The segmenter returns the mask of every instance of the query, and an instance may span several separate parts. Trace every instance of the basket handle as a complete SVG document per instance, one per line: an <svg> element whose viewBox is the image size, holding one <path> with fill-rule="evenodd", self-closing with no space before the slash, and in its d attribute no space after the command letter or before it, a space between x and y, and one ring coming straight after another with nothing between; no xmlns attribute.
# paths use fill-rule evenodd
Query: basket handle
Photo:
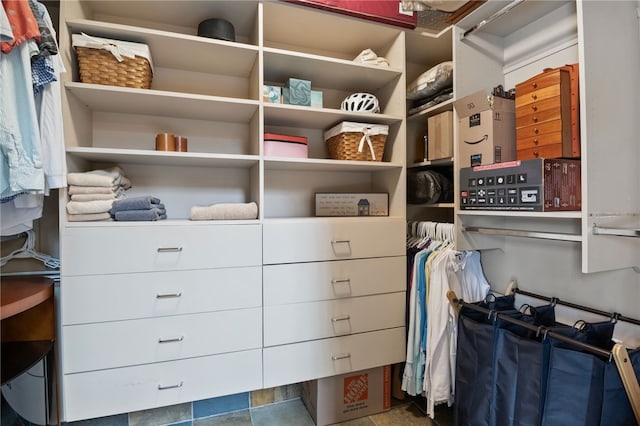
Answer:
<svg viewBox="0 0 640 426"><path fill-rule="evenodd" d="M373 160L375 160L376 159L374 149L370 138L369 135L371 128L369 127L364 127L362 132L363 134L358 147L358 152L363 152L364 146L364 141L366 140Z"/></svg>

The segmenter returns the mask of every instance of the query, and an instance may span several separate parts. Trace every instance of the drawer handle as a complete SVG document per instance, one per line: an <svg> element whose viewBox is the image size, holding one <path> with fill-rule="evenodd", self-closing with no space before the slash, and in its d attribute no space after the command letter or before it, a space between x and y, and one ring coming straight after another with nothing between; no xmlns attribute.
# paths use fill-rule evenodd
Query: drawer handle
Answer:
<svg viewBox="0 0 640 426"><path fill-rule="evenodd" d="M180 252L182 251L182 247L161 247L157 249L158 254L159 253L176 252Z"/></svg>
<svg viewBox="0 0 640 426"><path fill-rule="evenodd" d="M350 283L350 278L346 278L344 279L332 279L331 281L332 285L340 283Z"/></svg>
<svg viewBox="0 0 640 426"><path fill-rule="evenodd" d="M537 111L538 109L539 108L535 105L533 105L532 108L534 111Z"/></svg>
<svg viewBox="0 0 640 426"><path fill-rule="evenodd" d="M532 97L533 100L536 100L537 99L537 95L535 94L533 94Z"/></svg>
<svg viewBox="0 0 640 426"><path fill-rule="evenodd" d="M181 297L182 293L183 292L176 292L174 293L158 293L156 296L157 299L173 298L177 298Z"/></svg>
<svg viewBox="0 0 640 426"><path fill-rule="evenodd" d="M538 117L536 116L533 117L533 122L536 123L538 122Z"/></svg>
<svg viewBox="0 0 640 426"><path fill-rule="evenodd" d="M539 154L539 153L538 151L534 151L533 153L534 157L538 158Z"/></svg>
<svg viewBox="0 0 640 426"><path fill-rule="evenodd" d="M165 385L159 384L158 386L158 390L163 390L175 388L179 388L183 386L183 381L180 381L180 383L171 385Z"/></svg>
<svg viewBox="0 0 640 426"><path fill-rule="evenodd" d="M538 145L539 142L537 138L533 140L534 144L537 145Z"/></svg>
<svg viewBox="0 0 640 426"><path fill-rule="evenodd" d="M350 240L332 240L331 242L332 246L334 244L350 244Z"/></svg>
<svg viewBox="0 0 640 426"><path fill-rule="evenodd" d="M334 323L341 321L349 321L350 319L350 315L342 315L344 316L332 317L331 320Z"/></svg>
<svg viewBox="0 0 640 426"><path fill-rule="evenodd" d="M158 340L158 343L164 343L181 342L184 338L184 336L179 336L181 337L171 338L164 338L160 337Z"/></svg>
<svg viewBox="0 0 640 426"><path fill-rule="evenodd" d="M539 129L538 128L534 128L534 133L537 134L539 133Z"/></svg>
<svg viewBox="0 0 640 426"><path fill-rule="evenodd" d="M537 88L538 86L536 82L532 83L533 88Z"/></svg>
<svg viewBox="0 0 640 426"><path fill-rule="evenodd" d="M351 354L349 353L345 353L347 354L342 354L334 355L330 358L334 361L335 361L343 359L346 359L351 357Z"/></svg>

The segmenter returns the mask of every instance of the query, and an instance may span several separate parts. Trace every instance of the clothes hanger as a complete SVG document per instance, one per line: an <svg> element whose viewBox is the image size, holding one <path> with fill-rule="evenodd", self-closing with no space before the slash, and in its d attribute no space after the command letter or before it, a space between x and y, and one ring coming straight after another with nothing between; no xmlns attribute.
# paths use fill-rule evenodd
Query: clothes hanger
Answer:
<svg viewBox="0 0 640 426"><path fill-rule="evenodd" d="M19 249L15 250L6 256L0 258L0 266L6 265L10 260L18 258L33 258L42 262L47 267L56 269L60 268L60 260L52 256L38 252L34 249L36 237L34 231L31 229L26 231L27 238L23 246Z"/></svg>

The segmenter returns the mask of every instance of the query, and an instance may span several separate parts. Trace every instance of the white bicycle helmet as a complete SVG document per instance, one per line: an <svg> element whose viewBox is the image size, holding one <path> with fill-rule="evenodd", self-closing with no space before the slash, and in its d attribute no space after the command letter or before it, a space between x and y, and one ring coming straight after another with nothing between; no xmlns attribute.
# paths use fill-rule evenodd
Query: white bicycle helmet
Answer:
<svg viewBox="0 0 640 426"><path fill-rule="evenodd" d="M365 112L376 113L380 112L380 109L378 100L374 95L367 93L355 93L348 96L342 101L341 106L341 110L352 112Z"/></svg>

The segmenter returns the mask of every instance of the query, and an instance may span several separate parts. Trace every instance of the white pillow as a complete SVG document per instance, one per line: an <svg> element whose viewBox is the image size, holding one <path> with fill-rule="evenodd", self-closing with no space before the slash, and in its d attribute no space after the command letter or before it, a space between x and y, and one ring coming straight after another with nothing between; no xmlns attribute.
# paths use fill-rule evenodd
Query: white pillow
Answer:
<svg viewBox="0 0 640 426"><path fill-rule="evenodd" d="M453 82L453 65L452 61L445 61L435 66L423 73L407 87L406 97L410 100L415 100L425 98L436 94L446 88L452 86Z"/></svg>

